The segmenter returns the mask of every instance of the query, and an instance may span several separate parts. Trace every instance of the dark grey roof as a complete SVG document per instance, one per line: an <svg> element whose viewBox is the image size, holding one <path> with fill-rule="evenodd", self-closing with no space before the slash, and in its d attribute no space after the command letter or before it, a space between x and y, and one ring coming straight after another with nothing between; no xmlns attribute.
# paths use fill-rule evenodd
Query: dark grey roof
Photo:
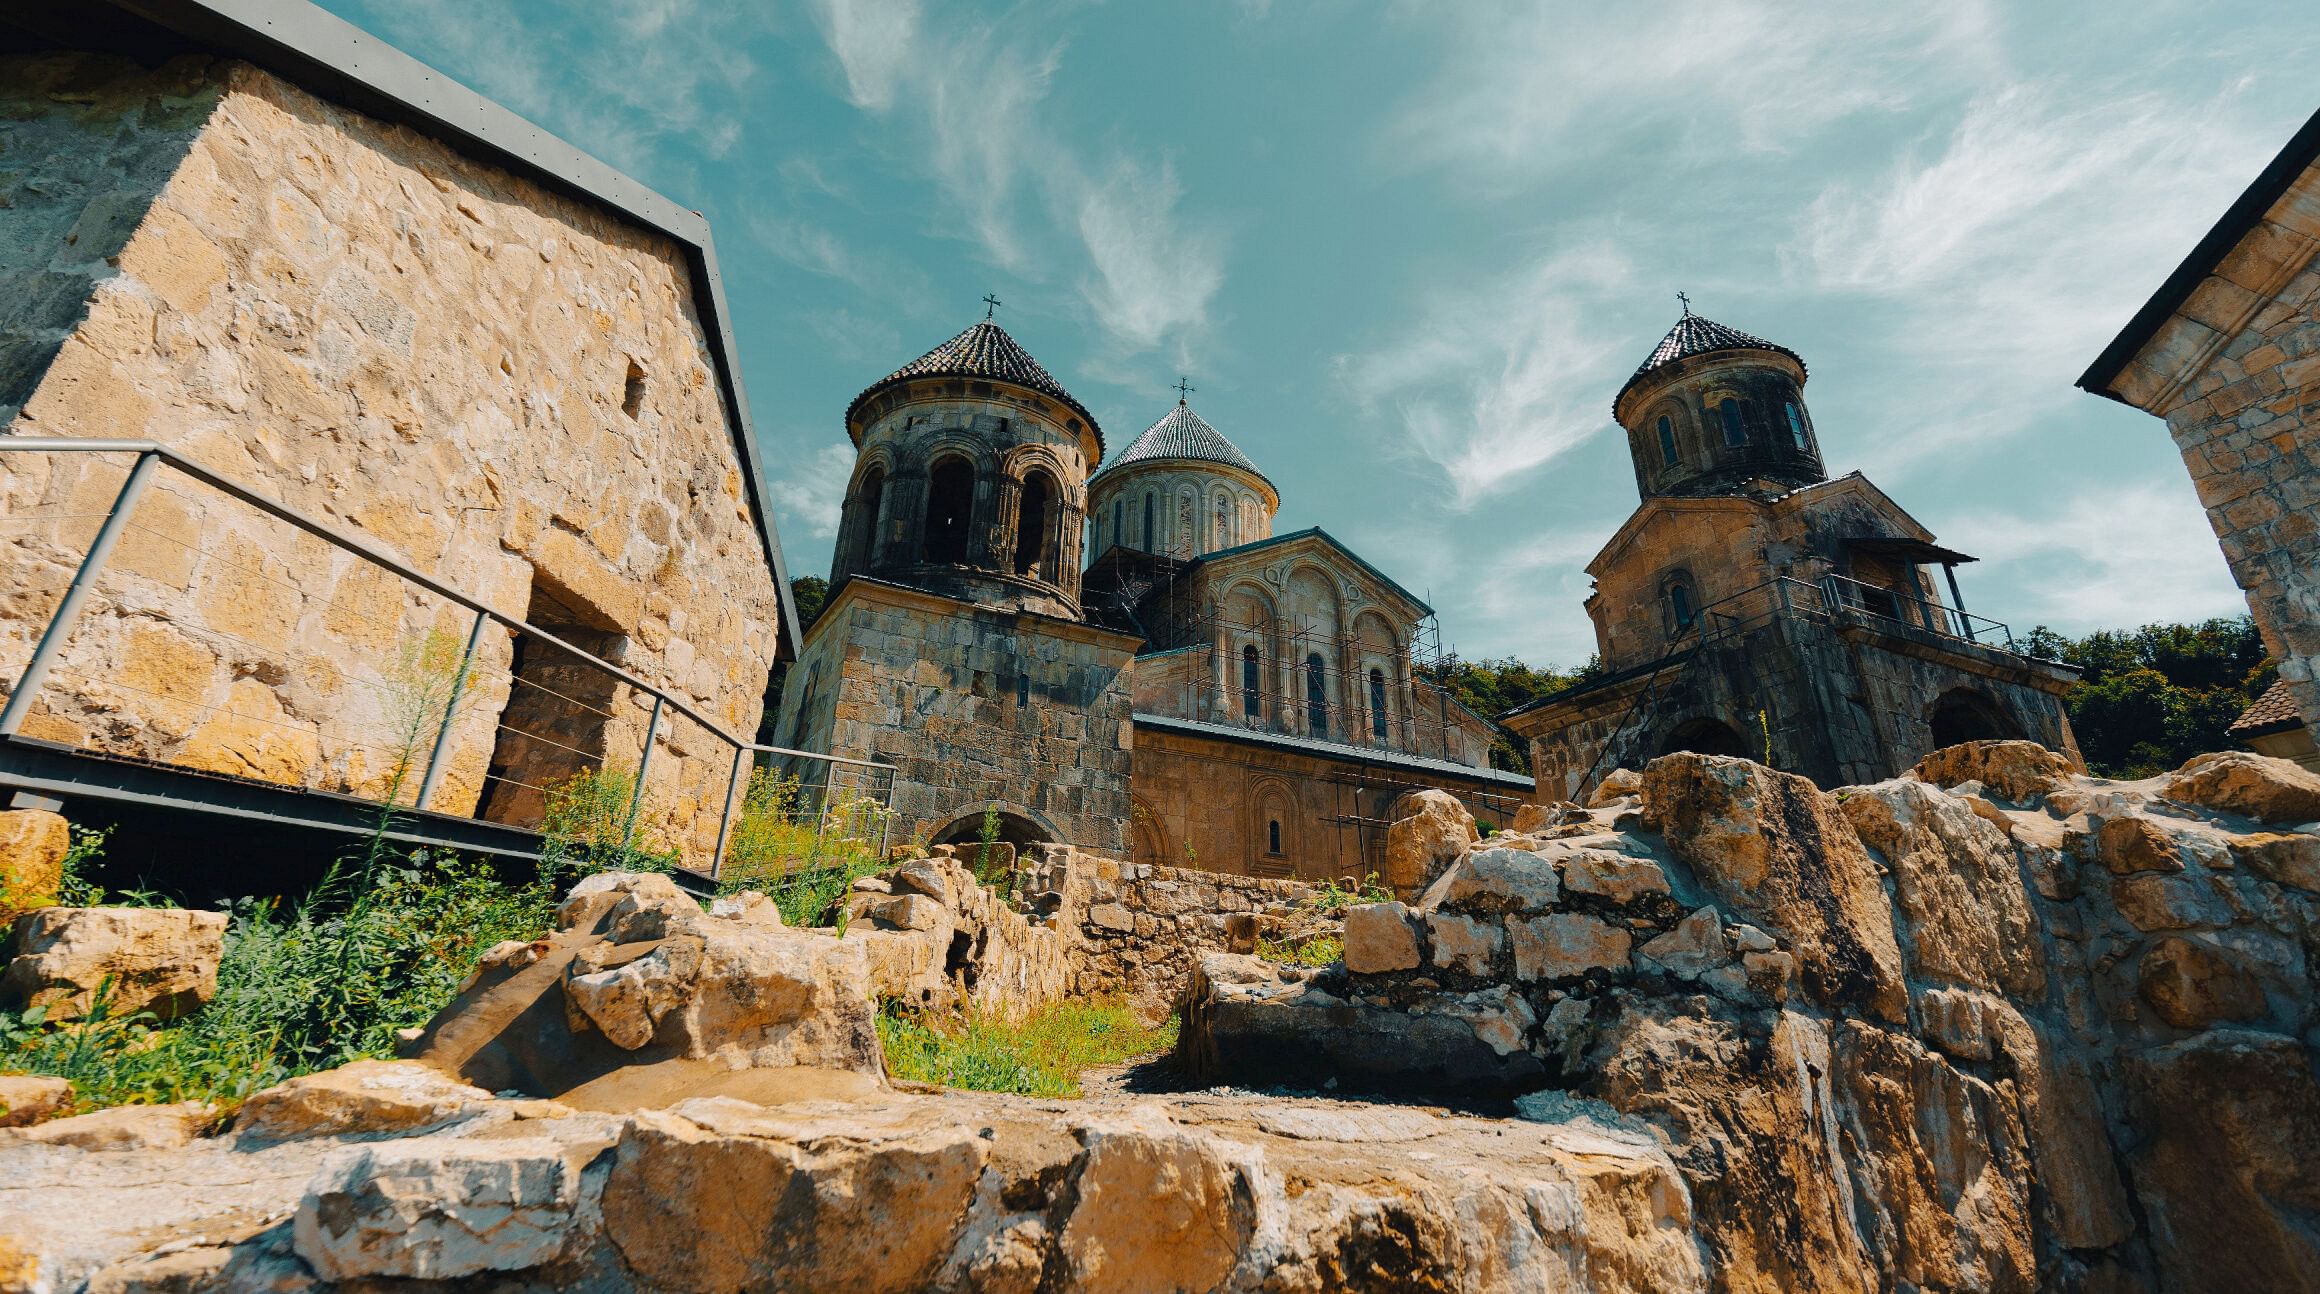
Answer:
<svg viewBox="0 0 2320 1294"><path fill-rule="evenodd" d="M0 53L61 49L114 51L153 65L189 50L244 60L343 107L411 128L468 155L583 201L676 242L688 265L693 295L730 419L729 435L739 459L764 552L775 578L781 623L777 653L793 660L800 627L758 453L719 268L707 219L352 24L304 0L21 0L0 6Z"/></svg>
<svg viewBox="0 0 2320 1294"><path fill-rule="evenodd" d="M883 389L915 379L930 377L964 377L1006 382L1048 395L1070 406L1096 433L1100 449L1101 435L1093 415L999 325L986 318L863 390L849 405L845 418L850 425L859 407Z"/></svg>
<svg viewBox="0 0 2320 1294"><path fill-rule="evenodd" d="M1136 438L1118 457L1107 470L1115 470L1136 462L1167 459L1220 463L1246 471L1271 485L1270 481L1244 453L1181 401L1166 415Z"/></svg>
<svg viewBox="0 0 2320 1294"><path fill-rule="evenodd" d="M1323 757L1460 778L1527 794L1535 789L1535 777L1482 766L1467 765L1448 760L1297 735L1279 734L1227 724L1178 718L1139 710L1131 715L1135 727L1213 737L1224 740Z"/></svg>
<svg viewBox="0 0 2320 1294"><path fill-rule="evenodd" d="M1649 374L1660 368L1695 356L1723 351L1749 349L1764 350L1787 356L1803 368L1804 359L1791 349L1691 313L1687 310L1656 346L1615 396L1614 405Z"/></svg>

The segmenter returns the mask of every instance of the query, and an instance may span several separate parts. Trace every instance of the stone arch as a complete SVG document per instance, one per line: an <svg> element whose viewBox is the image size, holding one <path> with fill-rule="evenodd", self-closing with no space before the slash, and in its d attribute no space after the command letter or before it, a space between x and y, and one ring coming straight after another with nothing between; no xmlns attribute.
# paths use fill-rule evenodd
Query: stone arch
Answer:
<svg viewBox="0 0 2320 1294"><path fill-rule="evenodd" d="M1353 687L1363 718L1358 736L1375 744L1390 744L1400 727L1402 668L1401 636L1383 613L1371 607L1356 614L1354 621L1355 658Z"/></svg>
<svg viewBox="0 0 2320 1294"><path fill-rule="evenodd" d="M1242 719L1260 719L1276 707L1265 704L1267 694L1273 692L1280 649L1279 616L1271 592L1252 580L1242 579L1229 586L1221 603L1226 651L1235 675L1230 681L1233 694L1232 712ZM1256 708L1249 707L1248 651L1255 650Z"/></svg>
<svg viewBox="0 0 2320 1294"><path fill-rule="evenodd" d="M1700 623L1702 605L1697 582L1688 569L1679 567L1662 573L1658 582L1660 608L1664 635L1671 640L1690 634Z"/></svg>
<svg viewBox="0 0 2320 1294"><path fill-rule="evenodd" d="M1758 752L1752 752L1738 731L1717 718L1702 716L1685 721L1672 730L1658 753L1663 755L1681 752L1754 758Z"/></svg>
<svg viewBox="0 0 2320 1294"><path fill-rule="evenodd" d="M1043 467L1033 467L1024 475L1015 492L1015 532L1011 567L1015 574L1052 583L1059 579L1058 535L1065 502L1053 476Z"/></svg>
<svg viewBox="0 0 2320 1294"><path fill-rule="evenodd" d="M1961 686L1947 690L1928 708L1927 721L1932 740L1932 750L1972 741L2021 739L2023 731L1986 693L1974 688Z"/></svg>
<svg viewBox="0 0 2320 1294"><path fill-rule="evenodd" d="M1030 808L1008 801L992 800L976 804L944 822L931 832L928 838L930 844L972 845L979 842L986 812L994 810L998 813L999 841L1013 845L1019 856L1030 846L1064 841L1068 838L1045 816Z"/></svg>
<svg viewBox="0 0 2320 1294"><path fill-rule="evenodd" d="M925 502L920 529L922 559L929 563L967 565L972 548L978 473L973 458L962 454L944 453L930 460Z"/></svg>

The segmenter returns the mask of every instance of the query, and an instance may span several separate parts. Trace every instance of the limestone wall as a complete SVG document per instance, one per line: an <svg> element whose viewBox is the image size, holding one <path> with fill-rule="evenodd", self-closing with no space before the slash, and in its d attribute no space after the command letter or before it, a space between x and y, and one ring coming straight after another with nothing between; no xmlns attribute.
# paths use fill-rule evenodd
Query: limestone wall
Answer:
<svg viewBox="0 0 2320 1294"><path fill-rule="evenodd" d="M2320 722L2320 520L2320 430L2314 427L2313 403L2320 373L2320 166L2308 167L2151 338L2131 363L2109 379L2109 390L2127 402L2165 418L2229 564L2306 723Z"/></svg>
<svg viewBox="0 0 2320 1294"><path fill-rule="evenodd" d="M128 230L101 275L62 228L62 208L12 216L0 273L68 296L93 279L84 314L33 381L10 433L155 439L258 491L327 519L513 616L552 617L627 668L687 696L736 732L754 728L778 622L777 603L683 257L669 241L238 64L77 72L72 94L51 93L67 60L10 60L1 76L11 136L42 145L52 172L122 173L123 189L71 197L86 208L73 227ZM465 639L468 616L354 558L180 479L163 478L144 505L27 734L310 787L377 794L409 742L412 696ZM16 455L0 459L0 542L17 577L0 609L0 678L13 679L127 465ZM459 721L442 808L464 812L484 800L489 770L518 783L541 772L500 730L516 648L494 630ZM705 850L715 830L727 765L702 732L680 721L655 761L653 827L671 843ZM611 685L570 701L583 732L540 726L586 762L636 763L646 702Z"/></svg>

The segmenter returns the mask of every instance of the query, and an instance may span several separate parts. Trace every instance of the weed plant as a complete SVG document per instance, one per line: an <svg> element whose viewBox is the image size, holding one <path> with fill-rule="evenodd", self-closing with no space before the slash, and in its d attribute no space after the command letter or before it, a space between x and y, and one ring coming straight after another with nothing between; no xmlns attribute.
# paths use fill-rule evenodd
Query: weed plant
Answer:
<svg viewBox="0 0 2320 1294"><path fill-rule="evenodd" d="M939 1015L913 1011L889 1002L877 1018L889 1074L894 1078L966 1089L1051 1097L1080 1096L1080 1079L1085 1070L1167 1051L1175 1045L1178 1026L1174 1017L1155 1027L1142 1026L1122 1001L1112 999L1058 1003L1014 1021L988 1014Z"/></svg>
<svg viewBox="0 0 2320 1294"><path fill-rule="evenodd" d="M603 871L674 872L680 859L680 851L660 839L652 824L661 817L652 795L636 801L636 771L618 764L582 771L545 788L540 871L546 875L585 875ZM629 828L632 802L636 805L634 833Z"/></svg>
<svg viewBox="0 0 2320 1294"><path fill-rule="evenodd" d="M857 878L875 873L890 863L878 853L889 810L873 798L843 791L818 808L808 806L799 780L771 768L753 769L731 833L718 885L723 894L754 888L772 897L788 925L808 927L835 925L843 932L846 915L843 900Z"/></svg>
<svg viewBox="0 0 2320 1294"><path fill-rule="evenodd" d="M1334 934L1324 934L1304 938L1283 940L1259 939L1257 957L1278 964L1306 967L1324 967L1343 959L1344 948L1342 936Z"/></svg>

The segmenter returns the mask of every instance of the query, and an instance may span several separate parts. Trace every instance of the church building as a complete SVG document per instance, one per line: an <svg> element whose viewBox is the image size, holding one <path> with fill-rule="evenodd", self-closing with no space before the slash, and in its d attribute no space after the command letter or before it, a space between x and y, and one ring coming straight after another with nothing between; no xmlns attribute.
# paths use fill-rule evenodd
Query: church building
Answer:
<svg viewBox="0 0 2320 1294"><path fill-rule="evenodd" d="M2076 754L2062 698L2076 671L2019 653L2005 625L1965 611L1954 569L1976 559L1935 543L1935 536L1858 471L1830 480L1803 390L1808 370L1796 351L1692 314L1689 305L1615 397L1613 415L1627 435L1641 503L1586 567L1597 586L1585 605L1595 627L1602 673L1501 718L1531 744L1540 800L1582 797L1608 772L1678 750L1746 756L1831 786L1891 778L1933 749L1975 738L2025 738Z"/></svg>
<svg viewBox="0 0 2320 1294"><path fill-rule="evenodd" d="M894 834L943 842L973 840L992 810L1009 842L1063 841L1152 861L1249 874L1325 878L1383 871L1385 827L1397 799L1420 786L1452 790L1485 821L1509 822L1531 779L1487 767L1493 727L1422 677L1433 610L1318 527L1276 536L1277 488L1251 460L1182 401L1102 468L1106 447L1095 417L994 321L987 318L865 390L846 411L847 431L858 451L832 564L830 595L784 685L781 744L897 765Z"/></svg>

